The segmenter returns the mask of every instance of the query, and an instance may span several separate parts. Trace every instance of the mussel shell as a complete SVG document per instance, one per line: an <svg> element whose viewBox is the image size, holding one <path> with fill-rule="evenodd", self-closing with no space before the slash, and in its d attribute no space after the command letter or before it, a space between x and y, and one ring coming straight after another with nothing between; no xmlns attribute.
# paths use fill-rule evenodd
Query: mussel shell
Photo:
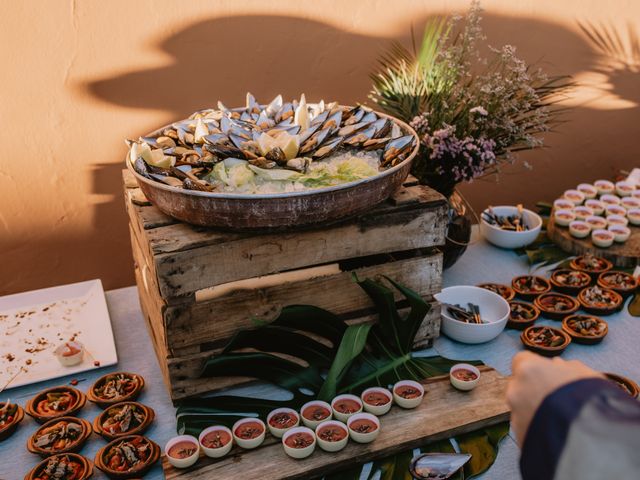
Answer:
<svg viewBox="0 0 640 480"><path fill-rule="evenodd" d="M305 143L321 126L323 124L319 123L314 124L313 121L310 126L305 130L299 133L299 142L301 145Z"/></svg>
<svg viewBox="0 0 640 480"><path fill-rule="evenodd" d="M264 157L257 157L259 158L251 159L248 161L250 164L260 168L266 169L270 169L275 168L277 165L276 161L268 160Z"/></svg>
<svg viewBox="0 0 640 480"><path fill-rule="evenodd" d="M367 122L359 122L341 127L338 131L338 136L351 136L356 132L365 128L371 124Z"/></svg>
<svg viewBox="0 0 640 480"><path fill-rule="evenodd" d="M274 120L278 123L282 123L280 122L290 119L288 118L293 118L294 114L294 108L291 102L284 103L282 107L275 115Z"/></svg>
<svg viewBox="0 0 640 480"><path fill-rule="evenodd" d="M330 113L330 111L329 110L325 110L311 120L311 126L315 125L319 126L323 125L328 118Z"/></svg>
<svg viewBox="0 0 640 480"><path fill-rule="evenodd" d="M372 111L368 111L362 118L360 121L363 122L369 123L374 122L378 120L378 116L373 112Z"/></svg>
<svg viewBox="0 0 640 480"><path fill-rule="evenodd" d="M286 168L289 169L304 173L306 172L310 164L310 160L305 157L298 157L287 161L286 164Z"/></svg>
<svg viewBox="0 0 640 480"><path fill-rule="evenodd" d="M354 107L345 113L345 118L343 122L344 126L352 125L360 122L362 118L366 113L362 106L359 105Z"/></svg>
<svg viewBox="0 0 640 480"><path fill-rule="evenodd" d="M326 157L334 152L344 141L344 137L336 137L324 144L319 148L311 155L314 160L319 160Z"/></svg>
<svg viewBox="0 0 640 480"><path fill-rule="evenodd" d="M328 129L333 132L339 129L341 124L342 116L342 110L337 110L336 112L331 114L323 125L323 129Z"/></svg>
<svg viewBox="0 0 640 480"><path fill-rule="evenodd" d="M286 162L286 156L283 150L279 147L275 147L265 154L265 158L268 160L274 161L278 163L282 163Z"/></svg>
<svg viewBox="0 0 640 480"><path fill-rule="evenodd" d="M152 179L151 178L150 173L145 162L142 157L138 157L133 164L133 167L135 171L144 177Z"/></svg>
<svg viewBox="0 0 640 480"><path fill-rule="evenodd" d="M260 112L260 106L253 95L251 93L247 92L246 97L246 110L251 114L259 114Z"/></svg>
<svg viewBox="0 0 640 480"><path fill-rule="evenodd" d="M273 117L283 108L283 98L281 94L279 94L269 103L265 109L266 116Z"/></svg>
<svg viewBox="0 0 640 480"><path fill-rule="evenodd" d="M412 135L407 135L401 137L395 138L389 141L386 146L381 155L381 164L386 165L401 155L409 151L412 147L413 142L414 138Z"/></svg>
<svg viewBox="0 0 640 480"><path fill-rule="evenodd" d="M184 188L188 190L193 190L205 192L209 192L213 191L213 187L209 186L210 185L205 185L190 178L185 178L182 183Z"/></svg>
<svg viewBox="0 0 640 480"><path fill-rule="evenodd" d="M228 143L229 139L229 138L226 134L222 133L213 133L211 134L203 137L204 143L207 144L211 145Z"/></svg>
<svg viewBox="0 0 640 480"><path fill-rule="evenodd" d="M362 148L367 151L383 149L391 139L389 136L384 138L374 138L367 140L362 144Z"/></svg>
<svg viewBox="0 0 640 480"><path fill-rule="evenodd" d="M387 137L391 131L392 123L389 119L381 118L371 124L376 130L372 138L380 138Z"/></svg>
<svg viewBox="0 0 640 480"><path fill-rule="evenodd" d="M316 148L323 143L331 131L328 129L323 129L318 131L309 137L300 148L299 154L303 154L311 151Z"/></svg>
<svg viewBox="0 0 640 480"><path fill-rule="evenodd" d="M243 151L235 146L219 144L215 144L213 145L206 145L205 148L206 150L220 158L237 157L235 158L247 159Z"/></svg>
<svg viewBox="0 0 640 480"><path fill-rule="evenodd" d="M348 145L354 147L359 147L363 145L366 141L371 139L375 133L375 128L369 126L369 128L357 132L346 139L345 142Z"/></svg>

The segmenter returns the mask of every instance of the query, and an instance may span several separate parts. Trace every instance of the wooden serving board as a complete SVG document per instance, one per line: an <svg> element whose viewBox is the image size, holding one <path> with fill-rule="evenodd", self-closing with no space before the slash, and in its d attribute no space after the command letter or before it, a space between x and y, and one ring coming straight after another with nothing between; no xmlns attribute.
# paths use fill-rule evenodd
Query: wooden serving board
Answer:
<svg viewBox="0 0 640 480"><path fill-rule="evenodd" d="M607 248L601 248L594 245L591 240L590 236L583 239L578 239L570 235L568 227L562 227L555 224L552 213L547 228L547 235L554 243L564 251L571 254L578 255L590 254L605 258L613 263L615 267L626 268L632 268L640 264L640 227L628 225L631 231L631 237L624 243L615 243L611 246Z"/></svg>
<svg viewBox="0 0 640 480"><path fill-rule="evenodd" d="M426 392L424 400L418 408L406 411L395 405L387 415L380 417L382 430L378 438L370 444L359 444L352 441L340 452L326 453L318 447L310 457L302 460L294 460L286 455L279 440L268 435L263 445L257 449L248 451L235 447L229 455L218 460L202 456L194 466L188 469L177 469L171 466L165 456L161 458L166 480L201 480L217 478L226 479L233 478L271 480L314 478L425 445L429 443L496 424L509 419L509 410L505 400L507 379L492 368L484 366L480 368L482 375L478 386L472 392L459 392L452 387L447 376L436 377L423 381Z"/></svg>

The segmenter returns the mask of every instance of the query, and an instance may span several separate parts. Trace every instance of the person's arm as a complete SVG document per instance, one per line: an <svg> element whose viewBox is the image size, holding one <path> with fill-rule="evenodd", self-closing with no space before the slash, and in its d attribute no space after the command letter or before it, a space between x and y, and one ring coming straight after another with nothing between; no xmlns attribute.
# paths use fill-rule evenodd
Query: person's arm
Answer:
<svg viewBox="0 0 640 480"><path fill-rule="evenodd" d="M524 480L579 479L584 480L608 478L634 478L640 467L640 404L597 372L576 361L549 360L527 352L514 357L513 375L508 388L508 400L512 409L512 426L522 450L520 466Z"/></svg>

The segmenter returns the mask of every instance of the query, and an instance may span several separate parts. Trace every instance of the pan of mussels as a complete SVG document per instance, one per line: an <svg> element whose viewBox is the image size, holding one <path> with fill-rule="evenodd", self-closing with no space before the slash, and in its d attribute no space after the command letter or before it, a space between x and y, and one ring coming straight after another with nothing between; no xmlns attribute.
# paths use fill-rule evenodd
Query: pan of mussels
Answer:
<svg viewBox="0 0 640 480"><path fill-rule="evenodd" d="M129 147L127 164L148 200L168 215L191 224L240 230L290 228L335 221L361 212L383 201L403 184L419 147L418 136L406 123L361 105L351 106L320 102L307 105L304 95L298 100L285 102L280 94L268 104L260 104L248 93L245 107L229 109L219 102L217 108L198 111L186 119L170 124L136 140L126 140Z"/></svg>

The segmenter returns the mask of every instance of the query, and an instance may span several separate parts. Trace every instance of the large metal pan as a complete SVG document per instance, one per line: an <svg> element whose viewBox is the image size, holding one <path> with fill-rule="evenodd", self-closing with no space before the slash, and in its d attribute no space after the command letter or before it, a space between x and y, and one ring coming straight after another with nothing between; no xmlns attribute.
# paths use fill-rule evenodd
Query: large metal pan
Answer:
<svg viewBox="0 0 640 480"><path fill-rule="evenodd" d="M411 164L419 149L419 141L416 133L409 125L391 116L376 111L377 116L388 118L397 124L405 134L412 134L416 140L416 146L409 156L399 164L368 178L335 186L305 191L275 194L253 194L217 193L194 191L170 186L144 177L135 171L127 157L126 163L129 170L136 178L141 189L147 198L164 213L184 222L201 226L218 227L237 230L254 229L266 229L298 227L331 222L362 212L385 200L400 187L410 172ZM169 125L149 134L153 135L169 126Z"/></svg>

